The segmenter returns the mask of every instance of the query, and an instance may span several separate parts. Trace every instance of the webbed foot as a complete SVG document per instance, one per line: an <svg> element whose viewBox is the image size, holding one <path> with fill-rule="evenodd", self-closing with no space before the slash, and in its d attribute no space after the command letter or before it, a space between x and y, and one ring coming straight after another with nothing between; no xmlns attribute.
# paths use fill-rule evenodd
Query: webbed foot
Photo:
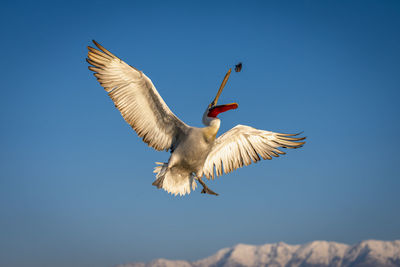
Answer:
<svg viewBox="0 0 400 267"><path fill-rule="evenodd" d="M203 187L202 191L200 192L203 194L209 194L218 196L220 194L216 193L209 188L207 186L202 180L201 178L197 178L199 182Z"/></svg>

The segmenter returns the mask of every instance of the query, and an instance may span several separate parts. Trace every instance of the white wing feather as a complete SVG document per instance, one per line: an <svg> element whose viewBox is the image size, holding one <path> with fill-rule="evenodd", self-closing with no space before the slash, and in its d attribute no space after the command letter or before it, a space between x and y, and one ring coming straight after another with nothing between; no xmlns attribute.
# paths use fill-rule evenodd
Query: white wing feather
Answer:
<svg viewBox="0 0 400 267"><path fill-rule="evenodd" d="M268 131L260 130L248 126L238 125L233 128L216 139L213 147L206 160L203 168L203 172L206 177L214 179L215 174L220 177L223 173L228 173L238 168L245 166L262 159L272 159L272 157L279 157L279 154L285 154L285 152L280 151L278 147L287 148L299 148L306 142L299 142L305 139L305 137L292 137L299 134L288 134L276 133Z"/></svg>
<svg viewBox="0 0 400 267"><path fill-rule="evenodd" d="M92 65L88 68L96 73L94 74L100 83L108 93L111 98L125 120L147 144L157 150L163 150L174 149L179 136L186 133L189 127L173 114L159 94L150 79L140 71L135 68L130 66L107 50L95 41L92 42L99 48L97 49L88 46L88 63Z"/></svg>

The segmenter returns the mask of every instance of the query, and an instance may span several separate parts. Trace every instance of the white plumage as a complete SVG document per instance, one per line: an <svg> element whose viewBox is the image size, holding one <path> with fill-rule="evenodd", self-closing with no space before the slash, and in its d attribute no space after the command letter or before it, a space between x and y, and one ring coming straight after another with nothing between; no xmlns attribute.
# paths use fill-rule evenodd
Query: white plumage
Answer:
<svg viewBox="0 0 400 267"><path fill-rule="evenodd" d="M228 110L238 108L236 103L216 106L218 99L230 75L229 70L213 102L207 108L203 116L203 122L206 127L200 128L188 126L173 114L161 97L148 77L134 67L130 66L93 40L98 49L89 47L88 58L89 67L106 91L125 120L147 144L157 150L171 150L171 156L167 163L160 163L155 167L156 179L152 184L174 195L186 195L196 188L196 179L203 187L202 193L217 194L210 190L201 179L204 174L209 179L248 165L261 159L271 159L285 153L277 148L297 148L303 146L305 137L294 137L298 134L285 134L259 130L248 126L238 125L216 139L220 123L217 115Z"/></svg>
<svg viewBox="0 0 400 267"><path fill-rule="evenodd" d="M294 142L305 138L293 138L296 134L287 134L277 133L255 129L255 128L243 125L237 125L216 139L203 167L204 175L208 178L214 179L214 168L216 176L220 176L224 173L226 174L241 167L245 166L263 159L270 159L286 153L279 150L278 147L293 148L297 148L305 143Z"/></svg>
<svg viewBox="0 0 400 267"><path fill-rule="evenodd" d="M157 150L168 150L176 142L175 138L186 132L189 127L175 116L168 107L157 91L149 78L140 71L130 66L115 56L97 43L95 43L102 51L89 47L87 62L94 66L88 68L96 73L94 73L100 83L108 93L125 120L147 144Z"/></svg>

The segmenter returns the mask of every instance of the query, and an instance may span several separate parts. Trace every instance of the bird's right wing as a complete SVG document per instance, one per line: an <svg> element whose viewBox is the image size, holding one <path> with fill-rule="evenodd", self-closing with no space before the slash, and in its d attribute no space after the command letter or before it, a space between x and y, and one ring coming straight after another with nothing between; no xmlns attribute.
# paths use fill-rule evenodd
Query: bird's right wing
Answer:
<svg viewBox="0 0 400 267"><path fill-rule="evenodd" d="M203 172L206 177L214 179L215 174L220 177L223 173L228 173L236 169L260 160L260 156L264 159L272 159L272 156L279 157L279 154L285 154L285 152L280 151L278 147L287 148L299 148L306 142L300 142L306 138L304 137L293 137L299 134L284 134L261 130L256 129L252 127L241 125L237 125L216 139L213 147L204 164Z"/></svg>
<svg viewBox="0 0 400 267"><path fill-rule="evenodd" d="M96 73L94 73L100 83L108 93L111 98L125 120L147 144L157 150L166 150L175 148L180 136L186 133L190 127L184 123L173 114L159 94L150 79L142 72L130 66L107 50L95 41L93 41L98 49L88 47L89 50L87 62L92 65L88 68Z"/></svg>

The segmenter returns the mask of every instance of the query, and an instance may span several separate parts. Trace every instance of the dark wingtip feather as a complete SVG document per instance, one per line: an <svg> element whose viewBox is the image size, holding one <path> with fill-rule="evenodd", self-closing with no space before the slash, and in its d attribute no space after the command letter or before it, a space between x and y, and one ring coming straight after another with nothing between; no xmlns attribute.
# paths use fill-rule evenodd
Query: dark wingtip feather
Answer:
<svg viewBox="0 0 400 267"><path fill-rule="evenodd" d="M117 57L110 52L97 42L94 40L92 40L95 45L102 51L113 58L115 58Z"/></svg>
<svg viewBox="0 0 400 267"><path fill-rule="evenodd" d="M290 134L278 133L278 136L287 136L285 137L290 136L296 136L300 135L304 133L304 131L301 131L301 132L293 134Z"/></svg>
<svg viewBox="0 0 400 267"><path fill-rule="evenodd" d="M279 136L279 139L289 141L300 141L306 139L306 137L297 137L299 138L291 137Z"/></svg>

